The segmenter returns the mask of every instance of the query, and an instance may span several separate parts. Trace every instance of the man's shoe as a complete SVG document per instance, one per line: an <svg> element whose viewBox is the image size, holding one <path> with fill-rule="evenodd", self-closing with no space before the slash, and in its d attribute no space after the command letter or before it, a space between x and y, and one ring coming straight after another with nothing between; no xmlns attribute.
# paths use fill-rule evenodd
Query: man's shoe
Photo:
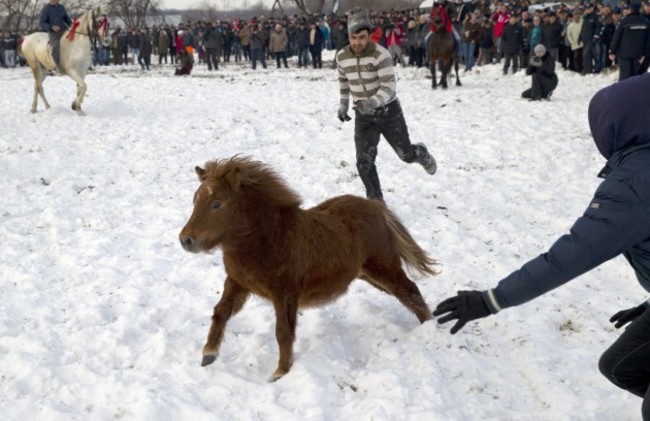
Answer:
<svg viewBox="0 0 650 421"><path fill-rule="evenodd" d="M418 157L418 162L423 166L427 173L432 175L436 173L437 169L437 164L434 158L428 151L426 147L423 143L419 143L415 146L420 146Z"/></svg>

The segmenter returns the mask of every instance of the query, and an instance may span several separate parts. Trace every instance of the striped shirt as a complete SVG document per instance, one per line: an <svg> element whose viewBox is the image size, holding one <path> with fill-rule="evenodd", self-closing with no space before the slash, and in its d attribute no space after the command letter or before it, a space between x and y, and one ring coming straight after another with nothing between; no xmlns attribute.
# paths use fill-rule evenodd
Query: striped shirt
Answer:
<svg viewBox="0 0 650 421"><path fill-rule="evenodd" d="M358 58L351 50L349 45L337 52L336 58L341 101L349 100L351 94L353 102L363 99L368 99L374 108L386 105L396 99L396 83L392 58L388 50L381 46L369 41L368 45L363 51L362 55Z"/></svg>

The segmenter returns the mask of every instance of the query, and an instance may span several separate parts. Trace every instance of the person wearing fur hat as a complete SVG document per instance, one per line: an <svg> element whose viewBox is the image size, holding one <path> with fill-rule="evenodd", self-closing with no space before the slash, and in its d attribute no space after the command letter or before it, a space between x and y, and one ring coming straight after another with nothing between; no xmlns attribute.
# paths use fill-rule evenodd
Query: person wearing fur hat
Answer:
<svg viewBox="0 0 650 421"><path fill-rule="evenodd" d="M418 162L430 174L434 174L437 168L435 160L422 143L412 145L401 107L396 95L396 83L392 59L387 49L370 41L370 23L368 10L355 8L348 12L348 30L350 44L337 52L336 57L340 94L340 104L337 116L341 122L352 120L348 114L351 99L355 113L355 132L356 164L359 175L365 187L367 198L383 201L383 196L375 163L377 147L382 134L401 160L408 163Z"/></svg>
<svg viewBox="0 0 650 421"><path fill-rule="evenodd" d="M640 15L640 3L630 3L630 13L624 18L620 22L616 28L610 45L609 56L611 61L617 60L619 67L619 82L633 76L640 75L643 63L649 58L650 48L650 24L646 18Z"/></svg>
<svg viewBox="0 0 650 421"><path fill-rule="evenodd" d="M542 99L550 99L552 93L558 84L558 79L555 70L555 60L551 54L549 54L546 48L543 44L537 44L534 48L534 53L530 60L526 69L526 74L532 76L532 87L526 90L522 93L522 97L534 101Z"/></svg>

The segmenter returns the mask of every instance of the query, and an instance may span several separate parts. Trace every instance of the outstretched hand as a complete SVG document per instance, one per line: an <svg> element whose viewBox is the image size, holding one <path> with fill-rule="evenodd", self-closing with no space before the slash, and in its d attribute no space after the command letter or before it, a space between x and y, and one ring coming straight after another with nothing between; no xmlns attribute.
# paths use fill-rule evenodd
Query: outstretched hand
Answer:
<svg viewBox="0 0 650 421"><path fill-rule="evenodd" d="M634 321L636 319L646 311L646 307L643 304L636 307L620 311L615 314L610 318L610 322L615 324L615 328L619 328L630 322Z"/></svg>
<svg viewBox="0 0 650 421"><path fill-rule="evenodd" d="M458 291L458 295L447 299L438 304L436 308L433 312L434 317L443 316L436 320L440 324L457 319L457 321L450 331L451 334L455 334L469 321L485 317L491 314L484 301L480 291Z"/></svg>

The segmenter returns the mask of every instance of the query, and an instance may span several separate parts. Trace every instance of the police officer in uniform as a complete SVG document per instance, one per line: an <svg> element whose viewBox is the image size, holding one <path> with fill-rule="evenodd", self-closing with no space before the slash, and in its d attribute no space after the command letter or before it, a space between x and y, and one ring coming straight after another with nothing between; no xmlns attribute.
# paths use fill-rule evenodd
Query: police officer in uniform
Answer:
<svg viewBox="0 0 650 421"><path fill-rule="evenodd" d="M644 62L648 59L647 55L650 50L650 22L644 17L640 15L640 3L632 3L630 6L630 14L622 19L615 30L610 46L609 56L612 61L617 58L619 66L619 81L641 74L640 71Z"/></svg>

